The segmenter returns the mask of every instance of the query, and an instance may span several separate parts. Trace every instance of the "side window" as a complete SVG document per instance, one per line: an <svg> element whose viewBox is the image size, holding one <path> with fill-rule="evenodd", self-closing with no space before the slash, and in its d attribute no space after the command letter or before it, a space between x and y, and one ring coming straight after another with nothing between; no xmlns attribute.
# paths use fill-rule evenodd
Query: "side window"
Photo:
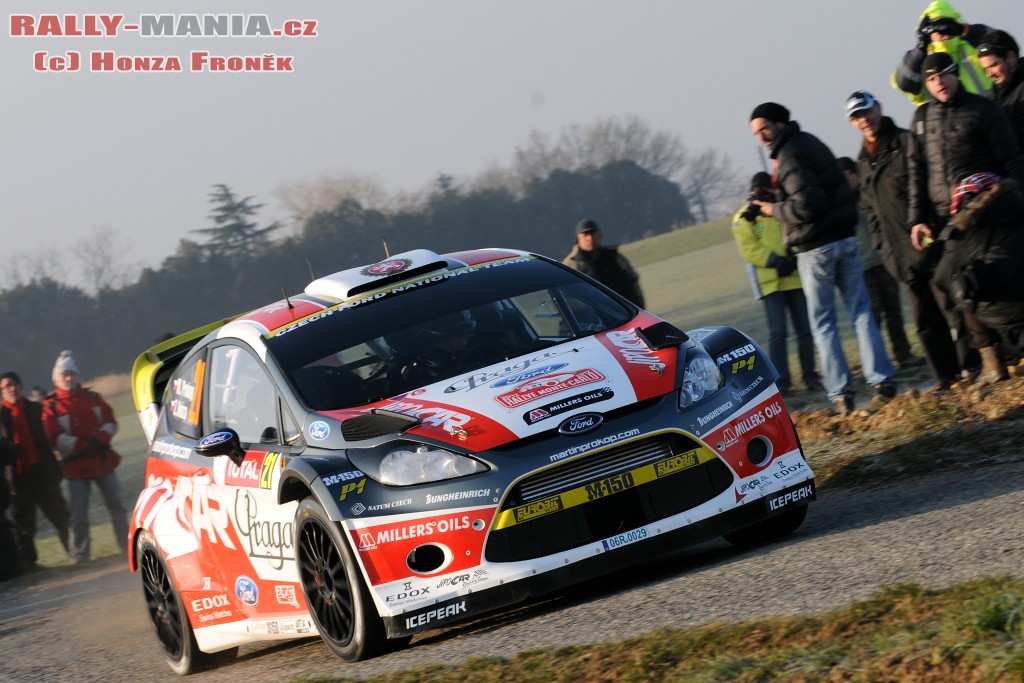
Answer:
<svg viewBox="0 0 1024 683"><path fill-rule="evenodd" d="M278 415L276 389L267 376L260 362L244 349L236 346L219 346L211 350L206 414L211 430L223 427L228 427L235 430L243 443L280 443L280 429Z"/></svg>
<svg viewBox="0 0 1024 683"><path fill-rule="evenodd" d="M205 348L201 352L176 369L167 385L163 402L166 410L169 429L187 438L197 439L202 436L201 424L203 389L203 385L207 367L207 352Z"/></svg>

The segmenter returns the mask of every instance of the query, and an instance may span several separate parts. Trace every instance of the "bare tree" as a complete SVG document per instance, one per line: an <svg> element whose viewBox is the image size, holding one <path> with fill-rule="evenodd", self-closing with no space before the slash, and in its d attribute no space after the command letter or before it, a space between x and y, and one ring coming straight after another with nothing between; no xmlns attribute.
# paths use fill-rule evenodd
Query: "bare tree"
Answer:
<svg viewBox="0 0 1024 683"><path fill-rule="evenodd" d="M318 212L330 211L348 199L358 201L364 208L377 210L387 214L396 208L396 200L388 194L381 182L374 178L354 173L340 173L336 174L323 174L311 181L301 181L282 186L273 193L289 211L297 225L301 225Z"/></svg>
<svg viewBox="0 0 1024 683"><path fill-rule="evenodd" d="M63 255L55 249L47 248L41 248L34 251L11 254L2 272L3 284L2 289L12 289L35 281L50 280L57 282L67 282L67 274Z"/></svg>
<svg viewBox="0 0 1024 683"><path fill-rule="evenodd" d="M92 233L74 244L71 254L78 263L80 272L87 289L93 294L119 287L129 283L133 276L140 270L140 266L124 262L123 257L126 252L125 245L119 243L117 231L107 225L93 227Z"/></svg>
<svg viewBox="0 0 1024 683"><path fill-rule="evenodd" d="M716 150L708 148L690 159L681 175L681 186L691 208L701 221L705 222L738 204L742 196L743 184L730 158Z"/></svg>

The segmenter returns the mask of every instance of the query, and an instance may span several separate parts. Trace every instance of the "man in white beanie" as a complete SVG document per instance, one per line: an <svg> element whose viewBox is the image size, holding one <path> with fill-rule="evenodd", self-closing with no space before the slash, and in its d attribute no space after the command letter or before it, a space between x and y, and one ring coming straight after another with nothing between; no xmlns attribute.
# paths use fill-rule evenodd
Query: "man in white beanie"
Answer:
<svg viewBox="0 0 1024 683"><path fill-rule="evenodd" d="M110 515L117 542L123 553L127 551L128 523L120 485L115 470L121 459L120 455L110 447L110 442L118 427L112 408L96 393L81 386L78 370L70 351L64 350L60 354L51 374L57 390L44 403L43 424L49 442L59 453L69 487L71 515L70 524L70 552L73 564L83 563L90 559L89 502L91 483L95 482L100 491Z"/></svg>

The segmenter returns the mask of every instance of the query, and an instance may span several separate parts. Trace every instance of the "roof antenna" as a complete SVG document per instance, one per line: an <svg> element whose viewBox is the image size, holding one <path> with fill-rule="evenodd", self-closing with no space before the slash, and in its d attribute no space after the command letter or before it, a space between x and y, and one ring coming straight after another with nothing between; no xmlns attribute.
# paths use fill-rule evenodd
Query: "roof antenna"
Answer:
<svg viewBox="0 0 1024 683"><path fill-rule="evenodd" d="M310 278L310 282L314 281L315 277L313 271L310 257L307 256L306 259L307 267L309 274Z"/></svg>
<svg viewBox="0 0 1024 683"><path fill-rule="evenodd" d="M390 258L390 255L386 239L383 235L381 238L383 245L385 253L385 258Z"/></svg>
<svg viewBox="0 0 1024 683"><path fill-rule="evenodd" d="M287 304L288 309L293 309L294 307L292 303L291 303L285 288L282 284L281 288L284 295L285 300Z"/></svg>

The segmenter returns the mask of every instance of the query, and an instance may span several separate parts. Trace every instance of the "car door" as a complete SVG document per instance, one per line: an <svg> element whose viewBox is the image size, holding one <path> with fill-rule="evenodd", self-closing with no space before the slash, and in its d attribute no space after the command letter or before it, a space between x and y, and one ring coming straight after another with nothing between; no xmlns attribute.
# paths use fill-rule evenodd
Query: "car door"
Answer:
<svg viewBox="0 0 1024 683"><path fill-rule="evenodd" d="M235 595L250 617L275 617L307 611L298 580L293 543L293 521L297 503L277 504L277 488L286 456L302 447L299 443L285 444L285 439L294 439L298 433L293 420L281 401L275 384L261 360L246 346L234 343L223 343L210 347L203 409L205 433L228 427L237 432L246 455L238 464L224 455L211 459L210 495L225 505L241 554L223 556L225 574ZM266 628L289 628L288 622L279 622Z"/></svg>

